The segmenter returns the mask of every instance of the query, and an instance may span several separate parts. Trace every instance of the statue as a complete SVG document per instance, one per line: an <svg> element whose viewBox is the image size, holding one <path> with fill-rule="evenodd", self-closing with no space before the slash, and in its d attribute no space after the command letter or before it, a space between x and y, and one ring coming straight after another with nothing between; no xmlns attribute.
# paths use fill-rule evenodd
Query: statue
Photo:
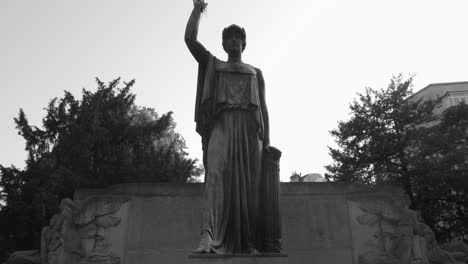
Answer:
<svg viewBox="0 0 468 264"><path fill-rule="evenodd" d="M75 263L86 264L119 264L121 261L120 256L113 255L112 248L112 244L108 237L111 229L117 227L121 222L121 217L116 215L124 203L129 201L127 197L122 198L107 196L96 196L77 203L68 198L64 198L61 202L59 207L60 211L51 218L50 225L43 228L41 235L41 248L37 258L39 259L40 254L40 264L71 264Z"/></svg>
<svg viewBox="0 0 468 264"><path fill-rule="evenodd" d="M361 264L373 264L377 263L394 264L422 264L427 257L419 239L420 235L416 226L418 222L416 213L408 208L409 204L409 200L405 198L390 201L390 208L380 205L374 206L370 202L359 208L367 213L362 215L357 219L361 224L374 225L378 225L380 230L376 236L379 242L377 247L361 255L359 258Z"/></svg>
<svg viewBox="0 0 468 264"><path fill-rule="evenodd" d="M40 255L41 263L55 264L68 263L72 264L77 263L84 253L81 247L81 241L77 230L73 221L73 217L77 210L76 204L70 198L64 198L60 203L60 212L53 216L50 221L50 225L43 228L41 234L41 244Z"/></svg>
<svg viewBox="0 0 468 264"><path fill-rule="evenodd" d="M227 62L220 60L211 54L197 39L198 27L201 15L207 5L203 0L193 0L194 7L187 24L185 35L185 41L189 50L199 64L195 114L196 130L201 135L205 170L204 201L202 235L199 247L193 253L243 253L280 252L280 238L277 199L278 179L266 179L268 171L263 168L263 164L275 164L279 159L281 152L270 146L269 127L269 118L265 98L265 84L261 70L243 62L242 53L246 46L246 33L244 29L236 25L229 26L222 31L222 45L228 56ZM268 208L268 199L273 199L273 208ZM265 216L261 212L268 212L272 217ZM270 224L268 228L263 227L265 223ZM274 162L264 161L266 157Z"/></svg>
<svg viewBox="0 0 468 264"><path fill-rule="evenodd" d="M421 248L424 248L425 256L422 263L424 264L428 263L435 264L463 264L468 263L468 246L464 242L459 240L455 240L439 245L436 240L435 235L431 228L424 223L421 216L418 211L418 222L415 227L420 238L418 241L420 242Z"/></svg>
<svg viewBox="0 0 468 264"><path fill-rule="evenodd" d="M435 239L435 235L431 228L424 223L419 212L409 209L409 200L405 198L392 200L386 205L373 202L366 202L359 208L366 213L357 218L358 222L362 224L378 226L379 230L375 236L378 242L375 247L359 256L359 264L365 264L464 264L468 259L468 247L461 241L453 241L443 245L439 245Z"/></svg>
<svg viewBox="0 0 468 264"><path fill-rule="evenodd" d="M57 214L52 216L50 220L49 225L43 228L41 234L41 244L40 255L41 263L45 263L52 264L58 262L57 258L59 249L62 244L60 237L60 227L57 220L58 216Z"/></svg>
<svg viewBox="0 0 468 264"><path fill-rule="evenodd" d="M60 204L60 209L61 211L58 216L58 220L61 226L60 234L63 242L63 251L64 253L61 259L61 263L78 263L79 259L84 256L84 252L81 246L81 241L80 236L76 227L74 223L74 215L77 212L78 208L74 201L68 198L63 198Z"/></svg>

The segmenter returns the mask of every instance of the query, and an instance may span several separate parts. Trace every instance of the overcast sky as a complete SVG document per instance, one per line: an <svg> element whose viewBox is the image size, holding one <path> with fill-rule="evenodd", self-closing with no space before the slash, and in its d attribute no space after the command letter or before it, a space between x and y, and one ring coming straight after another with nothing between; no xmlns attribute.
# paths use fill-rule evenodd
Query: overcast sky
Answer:
<svg viewBox="0 0 468 264"><path fill-rule="evenodd" d="M266 83L266 94L271 123L271 144L282 150L281 179L287 182L293 170L303 173L325 173L324 166L330 163L327 145L334 145L329 131L337 126L337 122L348 118L350 101L366 87L384 88L392 76L399 73L416 74L414 90L418 90L431 83L467 81L468 41L467 30L468 22L468 1L395 0L391 1L361 0L284 0L211 0L200 24L199 39L217 58L227 59L220 43L222 28L234 23L243 26L247 33L247 46L243 56L245 62L262 69ZM45 113L43 109L51 98L62 96L65 89L80 97L82 88L96 90L95 77L107 82L119 77L125 80L137 79L133 90L138 105L150 107L161 113L173 110L178 132L186 139L189 156L200 159L202 155L200 140L193 121L197 68L196 62L188 51L183 40L185 26L193 5L191 0L82 0L78 1L56 0L0 0L0 90L0 164L7 166L14 164L22 169L25 160L24 141L17 133L13 120L21 107L25 110L30 123L39 126Z"/></svg>

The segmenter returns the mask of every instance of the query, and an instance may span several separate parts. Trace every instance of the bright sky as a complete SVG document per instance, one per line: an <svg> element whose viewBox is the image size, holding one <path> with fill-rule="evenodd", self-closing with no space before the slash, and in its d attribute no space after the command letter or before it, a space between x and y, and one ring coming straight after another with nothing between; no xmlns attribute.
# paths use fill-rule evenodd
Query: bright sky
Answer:
<svg viewBox="0 0 468 264"><path fill-rule="evenodd" d="M468 81L466 64L468 60L467 1L396 0L392 1L358 0L290 0L286 1L266 0L207 0L209 5L200 25L199 40L218 58L227 59L220 43L222 28L234 23L243 26L247 33L247 46L243 56L245 62L262 69L266 83L266 94L271 126L271 143L282 150L281 179L287 182L293 170L304 173L325 173L324 166L331 163L327 147L334 144L329 131L337 126L337 122L348 118L349 110L348 106L358 92L363 92L365 87L381 88L386 86L391 76L400 72L416 74L415 91L431 83ZM20 108L24 109L30 122L39 126L45 113L43 109L51 98L63 96L64 89L81 98L81 88L95 90L95 76L106 82L118 77L126 80L137 79L133 90L138 105L150 107L161 113L173 110L178 132L186 139L189 156L200 159L202 155L200 142L193 120L197 70L197 64L188 51L183 40L185 26L193 5L191 0L82 0L78 1L62 0L2 0L0 4L0 78L1 82L0 113L0 164L7 166L14 164L22 169L26 156L23 139L17 133L13 120Z"/></svg>

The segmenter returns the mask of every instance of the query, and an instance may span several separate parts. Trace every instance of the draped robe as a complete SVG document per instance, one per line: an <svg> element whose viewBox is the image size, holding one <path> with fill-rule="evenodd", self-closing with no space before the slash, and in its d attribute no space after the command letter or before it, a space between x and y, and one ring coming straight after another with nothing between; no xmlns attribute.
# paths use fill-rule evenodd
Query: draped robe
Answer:
<svg viewBox="0 0 468 264"><path fill-rule="evenodd" d="M257 73L257 69L247 64L222 62L210 54L207 65L200 65L197 93L196 114L197 130L202 137L205 171L204 200L202 226L202 237L199 249L207 253L248 253L253 251L260 242L258 221L260 187L262 170L263 135L264 131L259 94L259 78L263 77Z"/></svg>

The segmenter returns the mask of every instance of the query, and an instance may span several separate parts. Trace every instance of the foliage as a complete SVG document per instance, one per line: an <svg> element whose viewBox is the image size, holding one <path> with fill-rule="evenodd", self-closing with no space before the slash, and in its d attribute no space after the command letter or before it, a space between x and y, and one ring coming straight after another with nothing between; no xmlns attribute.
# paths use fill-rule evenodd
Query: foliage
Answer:
<svg viewBox="0 0 468 264"><path fill-rule="evenodd" d="M432 116L431 112L434 106L434 102L427 102L406 100L411 94L411 85L412 79L403 80L401 76L392 78L387 89L377 90L366 88L366 94L358 94L358 98L350 106L352 116L349 121L338 123L338 128L331 131L332 136L336 139L339 149L329 148L334 163L326 167L330 174L326 175L331 180L361 182L368 183L391 182L397 184L405 184L408 180L405 173L408 169L408 160L404 150L417 131L407 125L420 123L428 120Z"/></svg>
<svg viewBox="0 0 468 264"><path fill-rule="evenodd" d="M468 106L464 103L447 109L442 115L439 123L433 126L420 126L419 137L412 141L408 151L408 155L411 161L411 169L408 173L413 180L414 198L415 207L420 208L425 220L435 231L440 241L447 241L456 237L468 241L468 122Z"/></svg>
<svg viewBox="0 0 468 264"><path fill-rule="evenodd" d="M339 148L329 148L334 163L325 167L328 172L325 176L328 180L358 182L371 185L388 184L401 186L411 201L411 208L420 209L425 220L435 231L439 240L445 241L455 237L468 239L467 220L468 215L466 211L468 199L466 192L468 188L467 179L468 146L466 142L467 136L468 108L462 105L454 107L444 112L442 116L434 116L433 111L442 99L424 101L413 98L411 88L412 78L404 79L401 75L392 79L387 89L377 90L367 88L365 94L359 94L357 99L350 105L351 117L347 122L339 122L338 128L331 131Z"/></svg>
<svg viewBox="0 0 468 264"><path fill-rule="evenodd" d="M197 165L197 161L188 158L184 139L174 131L175 123L170 112L160 116L151 108L139 107L135 105L135 95L130 92L134 81L125 84L119 89L119 79L106 84L97 79L98 86L96 92L83 90L81 100L75 99L73 95L66 91L63 97L52 99L46 109L46 116L42 119L43 129L30 125L22 109L15 121L19 134L26 140L27 161L25 170L19 170L13 166L9 168L0 165L0 196L2 203L0 214L0 252L4 256L7 251L38 248L41 229L56 210L61 199L65 197L73 197L73 191L77 188L94 187L98 188L125 182L181 182L194 181L202 172L202 168Z"/></svg>

